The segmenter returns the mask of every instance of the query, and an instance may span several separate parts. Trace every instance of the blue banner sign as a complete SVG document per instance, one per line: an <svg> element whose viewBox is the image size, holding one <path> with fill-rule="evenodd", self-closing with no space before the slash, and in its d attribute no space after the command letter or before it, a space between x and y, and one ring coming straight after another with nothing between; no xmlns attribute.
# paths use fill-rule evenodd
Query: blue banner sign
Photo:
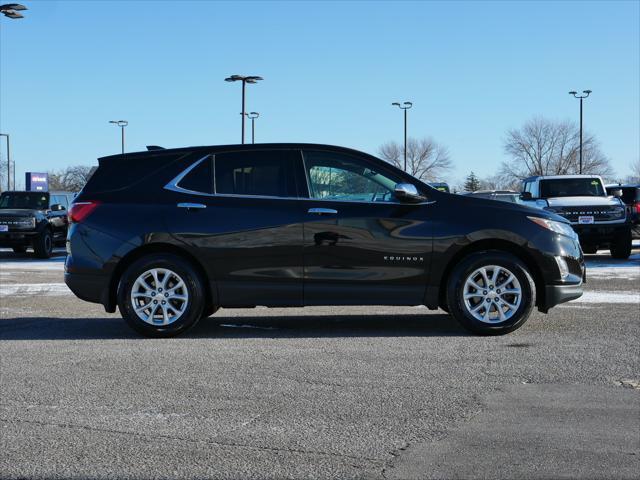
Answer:
<svg viewBox="0 0 640 480"><path fill-rule="evenodd" d="M25 189L28 191L48 191L48 173L26 172L25 175Z"/></svg>

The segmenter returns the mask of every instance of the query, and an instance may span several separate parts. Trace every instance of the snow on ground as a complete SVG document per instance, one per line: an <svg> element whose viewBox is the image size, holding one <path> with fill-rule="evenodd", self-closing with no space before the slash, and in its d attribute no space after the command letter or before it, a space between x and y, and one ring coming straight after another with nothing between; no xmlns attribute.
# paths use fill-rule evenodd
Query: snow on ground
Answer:
<svg viewBox="0 0 640 480"><path fill-rule="evenodd" d="M40 296L58 296L71 295L72 293L64 283L51 283L9 284L3 284L0 285L0 297L11 296L28 296L36 294Z"/></svg>
<svg viewBox="0 0 640 480"><path fill-rule="evenodd" d="M640 291L585 291L581 298L571 301L578 303L591 303L604 304L619 303L640 304Z"/></svg>

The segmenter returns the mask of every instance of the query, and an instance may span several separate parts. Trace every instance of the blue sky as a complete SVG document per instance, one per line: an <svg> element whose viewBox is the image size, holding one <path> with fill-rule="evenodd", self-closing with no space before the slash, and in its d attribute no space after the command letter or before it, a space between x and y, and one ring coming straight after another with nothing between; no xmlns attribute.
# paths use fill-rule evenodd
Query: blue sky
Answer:
<svg viewBox="0 0 640 480"><path fill-rule="evenodd" d="M168 147L239 142L240 131L240 85L223 82L228 74L261 74L266 80L248 89L247 108L262 113L255 126L258 142L297 141L339 144L375 153L382 142L402 139L402 117L391 101L414 101L409 120L409 134L418 137L428 135L447 146L457 169L447 179L456 182L472 170L481 176L493 174L505 158L502 148L505 131L539 114L553 119L578 119L578 101L566 94L570 90L594 90L585 104L585 129L596 134L617 173L623 177L640 154L640 2L266 2L44 1L22 0L29 8L23 20L0 19L0 130L11 135L18 180L26 170L41 171L77 164L96 164L96 157L119 152L119 130L107 120L128 119L127 150L140 150L150 143Z"/></svg>

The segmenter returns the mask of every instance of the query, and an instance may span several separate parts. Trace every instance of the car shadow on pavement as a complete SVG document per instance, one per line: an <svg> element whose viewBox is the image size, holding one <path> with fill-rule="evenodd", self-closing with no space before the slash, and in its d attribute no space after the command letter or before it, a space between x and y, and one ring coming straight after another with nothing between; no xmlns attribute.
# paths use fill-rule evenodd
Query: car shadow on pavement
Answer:
<svg viewBox="0 0 640 480"><path fill-rule="evenodd" d="M198 325L178 338L185 339L222 338L320 338L353 337L466 336L470 334L460 327L454 319L445 314L433 314L379 315L296 315L284 317L270 316L214 316L200 321ZM128 327L120 317L89 318L28 317L26 318L9 318L0 321L0 340L42 340L145 339Z"/></svg>

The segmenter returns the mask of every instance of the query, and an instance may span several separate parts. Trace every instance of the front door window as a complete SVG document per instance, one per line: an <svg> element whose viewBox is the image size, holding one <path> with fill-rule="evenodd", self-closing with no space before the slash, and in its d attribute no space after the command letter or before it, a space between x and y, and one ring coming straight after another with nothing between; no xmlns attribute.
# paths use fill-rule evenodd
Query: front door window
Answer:
<svg viewBox="0 0 640 480"><path fill-rule="evenodd" d="M356 158L334 152L314 151L306 151L305 156L305 163L310 189L310 198L322 200L367 202L395 202L394 187L401 180L385 172L379 171Z"/></svg>

